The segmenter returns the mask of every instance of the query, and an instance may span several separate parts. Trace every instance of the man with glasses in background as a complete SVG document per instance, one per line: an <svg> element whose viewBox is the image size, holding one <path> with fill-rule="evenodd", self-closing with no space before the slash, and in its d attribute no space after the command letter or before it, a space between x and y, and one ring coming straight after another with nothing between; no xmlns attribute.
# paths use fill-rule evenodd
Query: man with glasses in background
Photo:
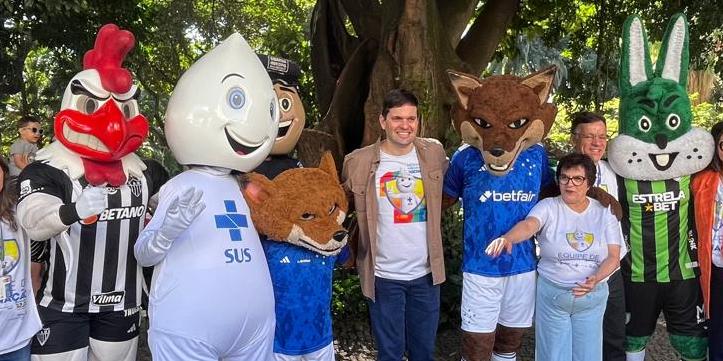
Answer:
<svg viewBox="0 0 723 361"><path fill-rule="evenodd" d="M17 123L18 130L20 137L11 146L10 150L9 173L10 177L17 177L23 168L34 161L35 155L39 148L37 144L41 137L43 132L39 122L35 117L29 116L23 116Z"/></svg>
<svg viewBox="0 0 723 361"><path fill-rule="evenodd" d="M571 140L573 144L574 151L589 156L596 165L596 182L590 186L600 187L618 200L617 176L610 167L607 161L602 159L605 153L607 144L607 133L606 122L603 116L590 112L580 112L573 115L571 125ZM619 266L609 277L608 281L609 295L603 321L603 361L625 361L625 309L624 286ZM619 252L622 260L628 248L624 241Z"/></svg>

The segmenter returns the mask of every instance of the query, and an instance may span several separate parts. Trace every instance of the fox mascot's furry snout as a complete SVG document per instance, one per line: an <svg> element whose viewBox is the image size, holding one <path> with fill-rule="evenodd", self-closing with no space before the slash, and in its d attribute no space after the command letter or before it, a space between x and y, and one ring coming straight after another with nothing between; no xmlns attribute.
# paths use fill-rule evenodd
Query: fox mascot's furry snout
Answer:
<svg viewBox="0 0 723 361"><path fill-rule="evenodd" d="M271 180L258 173L250 173L243 192L251 211L251 218L258 232L273 240L287 242L327 256L338 254L347 243L348 233L342 226L348 210L348 203L344 192L340 184L333 158L327 151L322 157L319 168L298 168L286 170Z"/></svg>

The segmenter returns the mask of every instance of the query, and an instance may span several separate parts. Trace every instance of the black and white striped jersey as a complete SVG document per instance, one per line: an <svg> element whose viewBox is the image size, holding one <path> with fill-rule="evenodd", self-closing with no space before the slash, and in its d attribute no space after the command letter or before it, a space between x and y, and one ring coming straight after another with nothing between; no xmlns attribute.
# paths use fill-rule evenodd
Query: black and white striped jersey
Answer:
<svg viewBox="0 0 723 361"><path fill-rule="evenodd" d="M40 305L63 312L88 313L125 310L138 307L141 302L143 275L134 257L134 245L139 233L143 228L148 200L168 178L166 171L158 163L146 161L147 168L141 177L130 176L125 184L119 187L106 187L109 207L97 217L97 221L87 224L83 221L73 220L68 226L67 215L63 215L63 206L74 202L87 184L83 178L73 180L63 171L46 164L37 162L25 168L18 179L21 192L18 210L25 214L20 224L29 229L35 227L53 229L58 229L57 223L61 221L65 224L62 231L50 237L49 273L41 289ZM50 210L47 217L37 220L38 213Z"/></svg>

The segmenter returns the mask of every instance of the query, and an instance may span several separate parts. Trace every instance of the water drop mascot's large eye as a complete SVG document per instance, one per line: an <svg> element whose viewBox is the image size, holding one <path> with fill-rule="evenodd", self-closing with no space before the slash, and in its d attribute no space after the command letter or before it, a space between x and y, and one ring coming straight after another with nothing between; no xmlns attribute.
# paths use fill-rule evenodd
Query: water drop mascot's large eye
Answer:
<svg viewBox="0 0 723 361"><path fill-rule="evenodd" d="M464 247L462 312L462 357L469 361L514 360L525 330L531 326L534 309L536 259L533 240L514 245L512 253L493 258L484 253L487 246L524 218L538 201L541 189L555 183L545 151L540 143L552 126L557 110L548 100L557 68L551 67L523 78L511 76L494 76L480 80L476 76L453 72L448 72L458 99L454 119L454 126L466 143L453 156L444 181L444 205L449 206L461 197L464 208Z"/></svg>
<svg viewBox="0 0 723 361"><path fill-rule="evenodd" d="M55 140L37 154L36 160L20 174L21 199L17 209L21 224L35 240L50 240L50 265L46 279L42 285L39 311L44 325L33 341L34 360L135 360L138 336L139 311L142 289L142 273L133 255L133 246L143 226L147 202L168 176L158 163L142 161L134 152L141 146L148 133L148 121L139 112L138 101L139 91L129 71L122 67L123 60L135 43L134 35L111 24L102 27L98 33L94 48L86 53L83 60L83 70L72 78L64 93L60 112L56 115L54 124Z"/></svg>
<svg viewBox="0 0 723 361"><path fill-rule="evenodd" d="M176 160L189 168L169 181L160 191L159 204L154 217L140 236L135 248L135 254L140 264L155 267L149 302L149 343L154 360L271 360L275 326L273 290L266 259L246 201L241 194L235 172L248 172L257 167L269 154L277 134L279 122L276 96L271 81L259 59L241 35L234 33L197 61L182 75L171 96L165 117L165 135Z"/></svg>
<svg viewBox="0 0 723 361"><path fill-rule="evenodd" d="M636 16L629 17L624 25L622 56L620 67L620 134L608 145L609 161L612 168L619 176L619 199L625 211L622 226L631 251L622 266L628 311L630 318L626 326L626 348L628 360L643 360L647 343L653 333L659 313L663 311L667 321L667 329L672 346L684 360L703 360L706 356L706 342L703 326L704 317L701 293L697 278L698 270L691 190L691 175L709 165L714 149L713 139L708 132L691 126L692 117L690 101L686 89L688 69L688 26L684 15L678 14L671 19L664 37L654 73L649 55L647 36L641 19Z"/></svg>

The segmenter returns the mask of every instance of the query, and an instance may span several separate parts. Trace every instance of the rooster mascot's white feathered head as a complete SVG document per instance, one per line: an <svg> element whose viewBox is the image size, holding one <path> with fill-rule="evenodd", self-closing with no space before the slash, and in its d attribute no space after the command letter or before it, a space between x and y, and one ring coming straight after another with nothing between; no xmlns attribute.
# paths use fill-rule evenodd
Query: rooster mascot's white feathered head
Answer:
<svg viewBox="0 0 723 361"><path fill-rule="evenodd" d="M140 113L138 103L139 89L133 83L132 74L122 66L123 61L130 50L134 47L135 39L132 33L113 24L108 24L99 29L94 48L86 53L83 60L83 70L74 76L66 88L62 101L61 110L55 117L54 128L56 140L38 154L37 160L44 161L57 168L66 170L72 179L83 177L92 185L102 185L119 186L126 183L129 176L141 177L146 165L133 153L141 146L148 134L149 128L147 119Z"/></svg>

